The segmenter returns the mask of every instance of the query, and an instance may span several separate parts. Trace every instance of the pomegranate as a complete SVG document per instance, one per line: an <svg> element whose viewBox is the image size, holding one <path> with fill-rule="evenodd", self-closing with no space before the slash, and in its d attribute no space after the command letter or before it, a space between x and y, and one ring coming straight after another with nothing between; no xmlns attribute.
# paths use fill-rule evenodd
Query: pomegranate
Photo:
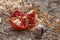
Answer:
<svg viewBox="0 0 60 40"><path fill-rule="evenodd" d="M35 26L36 22L36 12L33 10L32 10L25 16L26 15L18 10L17 9L14 13L13 11L13 16L12 14L8 21L12 27L13 28L16 30L21 30L30 29Z"/></svg>

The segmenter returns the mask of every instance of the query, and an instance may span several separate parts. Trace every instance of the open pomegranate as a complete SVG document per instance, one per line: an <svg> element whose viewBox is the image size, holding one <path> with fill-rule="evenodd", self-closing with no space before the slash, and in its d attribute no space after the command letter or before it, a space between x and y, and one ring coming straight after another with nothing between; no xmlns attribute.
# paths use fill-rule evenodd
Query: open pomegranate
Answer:
<svg viewBox="0 0 60 40"><path fill-rule="evenodd" d="M11 17L7 19L13 29L18 30L23 30L30 29L35 26L36 22L36 14L37 14L36 10L32 10L28 13L26 15L18 10L15 10L11 16Z"/></svg>

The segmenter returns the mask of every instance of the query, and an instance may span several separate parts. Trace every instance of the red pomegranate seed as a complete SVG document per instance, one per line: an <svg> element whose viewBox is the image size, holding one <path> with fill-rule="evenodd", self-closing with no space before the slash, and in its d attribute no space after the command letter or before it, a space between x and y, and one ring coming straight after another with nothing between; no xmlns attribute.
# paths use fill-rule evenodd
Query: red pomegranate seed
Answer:
<svg viewBox="0 0 60 40"><path fill-rule="evenodd" d="M35 23L35 15L33 14L28 14L27 17L28 18L30 23L33 24Z"/></svg>
<svg viewBox="0 0 60 40"><path fill-rule="evenodd" d="M27 27L29 22L28 18L25 16L23 16L20 20L24 23L25 27Z"/></svg>
<svg viewBox="0 0 60 40"><path fill-rule="evenodd" d="M18 10L17 9L14 13L13 11L13 15L11 17L21 16L22 18L24 15L24 14Z"/></svg>

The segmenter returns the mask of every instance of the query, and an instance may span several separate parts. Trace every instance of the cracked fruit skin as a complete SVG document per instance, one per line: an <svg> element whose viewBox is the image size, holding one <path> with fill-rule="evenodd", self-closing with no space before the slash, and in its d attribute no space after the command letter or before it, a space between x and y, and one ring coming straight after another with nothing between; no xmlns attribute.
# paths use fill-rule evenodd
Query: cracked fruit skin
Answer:
<svg viewBox="0 0 60 40"><path fill-rule="evenodd" d="M26 15L28 16L26 16L21 12L18 10L16 10L11 17L12 18L16 18L14 17L20 16L19 20L22 22L18 25L16 24L11 20L8 20L8 22L9 22L13 29L18 30L23 30L30 29L34 27L36 22L35 15L34 13L28 14ZM25 16L25 18L23 17Z"/></svg>
<svg viewBox="0 0 60 40"><path fill-rule="evenodd" d="M14 17L19 16L23 17L24 15L21 11L17 10L16 10L12 13L11 17Z"/></svg>
<svg viewBox="0 0 60 40"><path fill-rule="evenodd" d="M24 24L21 22L19 26L14 23L10 20L9 21L9 22L13 29L18 30L25 30Z"/></svg>
<svg viewBox="0 0 60 40"><path fill-rule="evenodd" d="M35 15L36 14L30 13L32 14L28 14L27 17L29 19L29 23L27 29L30 29L34 27L36 22Z"/></svg>

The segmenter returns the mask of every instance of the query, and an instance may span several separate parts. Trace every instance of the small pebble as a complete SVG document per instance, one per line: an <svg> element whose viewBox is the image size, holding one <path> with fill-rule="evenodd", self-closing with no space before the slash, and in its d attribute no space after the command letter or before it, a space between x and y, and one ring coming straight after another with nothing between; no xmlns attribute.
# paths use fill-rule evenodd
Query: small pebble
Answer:
<svg viewBox="0 0 60 40"><path fill-rule="evenodd" d="M45 27L41 25L37 25L34 29L33 34L35 38L40 39L42 36L44 32L45 31L43 27Z"/></svg>

